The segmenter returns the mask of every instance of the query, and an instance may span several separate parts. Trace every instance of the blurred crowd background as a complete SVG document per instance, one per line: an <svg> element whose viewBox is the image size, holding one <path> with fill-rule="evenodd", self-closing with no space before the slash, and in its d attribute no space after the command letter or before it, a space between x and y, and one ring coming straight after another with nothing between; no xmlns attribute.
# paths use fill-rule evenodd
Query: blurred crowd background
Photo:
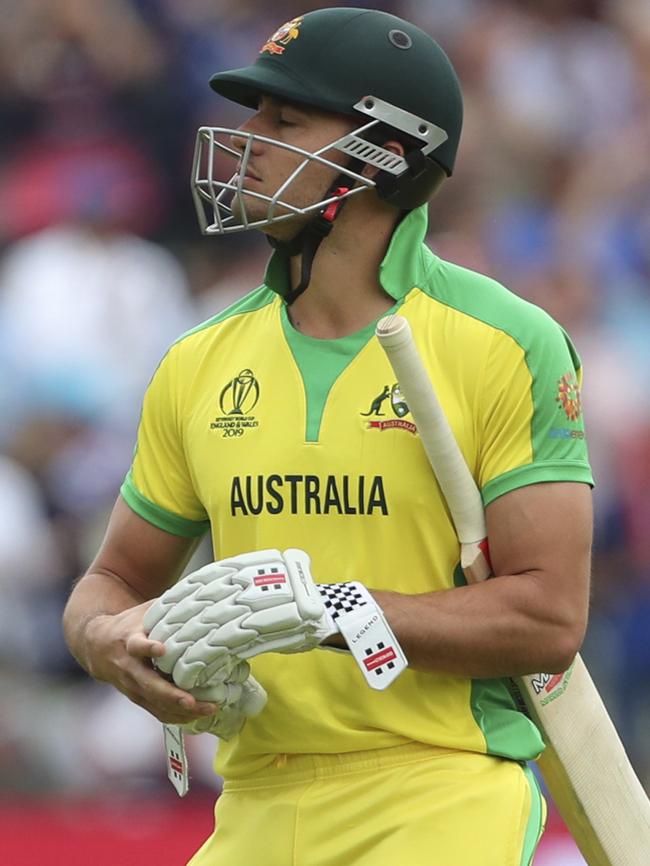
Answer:
<svg viewBox="0 0 650 866"><path fill-rule="evenodd" d="M200 237L188 186L195 131L199 125L237 125L245 114L210 91L207 80L215 70L248 64L271 33L288 18L331 3L231 0L0 0L0 657L0 794L156 789L164 781L159 725L120 696L86 678L67 654L59 621L71 584L92 558L131 456L142 393L165 348L178 334L219 311L260 282L269 249L263 238L244 234L220 240ZM583 398L594 473L597 520L592 616L584 652L643 781L650 784L650 288L650 4L645 0L442 0L356 3L381 8L414 21L442 42L461 76L467 116L456 173L432 204L430 243L442 257L491 275L550 312L571 334L585 365ZM191 743L195 784L215 786L209 766L214 740L202 736Z"/></svg>

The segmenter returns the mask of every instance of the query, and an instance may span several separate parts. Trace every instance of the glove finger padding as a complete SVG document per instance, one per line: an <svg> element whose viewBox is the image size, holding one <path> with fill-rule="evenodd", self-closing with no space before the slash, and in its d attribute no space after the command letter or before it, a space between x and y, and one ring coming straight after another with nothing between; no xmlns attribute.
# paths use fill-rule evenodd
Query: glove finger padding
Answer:
<svg viewBox="0 0 650 866"><path fill-rule="evenodd" d="M144 628L152 639L164 642L182 626L198 617L204 610L211 609L211 618L205 620L205 624L220 625L236 617L239 612L228 604L229 597L235 604L235 599L240 593L240 587L231 580L240 569L257 567L257 571L264 571L269 560L282 559L278 550L266 550L243 555L231 559L209 564L187 575L154 600L144 616ZM247 606L243 612L248 612Z"/></svg>
<svg viewBox="0 0 650 866"><path fill-rule="evenodd" d="M236 704L231 706L225 706L216 714L212 716L200 718L191 723L182 726L184 731L191 734L211 733L223 740L228 740L241 731L246 721L246 717L238 708Z"/></svg>
<svg viewBox="0 0 650 866"><path fill-rule="evenodd" d="M228 648L222 645L214 645L206 640L200 640L193 643L176 645L174 638L165 643L166 654L155 661L158 667L171 675L174 681L180 688L189 689L205 685L211 682L242 681L249 675L250 669L246 663L229 652Z"/></svg>
<svg viewBox="0 0 650 866"><path fill-rule="evenodd" d="M164 643L166 652L157 662L159 669L171 676L178 686L189 689L217 681L244 681L250 669L238 667L244 660L263 652L275 651L287 653L298 652L314 647L335 629L326 626L325 607L309 573L309 557L302 551L289 549L284 556L277 550L263 550L223 560L189 574L152 604L143 619L150 638Z"/></svg>
<svg viewBox="0 0 650 866"><path fill-rule="evenodd" d="M216 682L189 689L190 693L198 700L216 703L220 708L237 704L241 698L244 686L240 683L230 682Z"/></svg>
<svg viewBox="0 0 650 866"><path fill-rule="evenodd" d="M180 659L173 668L172 679L181 688L190 690L219 682L243 682L250 673L250 666L246 661L231 654L224 648L220 648L223 652L210 661L201 642L189 649L187 654Z"/></svg>
<svg viewBox="0 0 650 866"><path fill-rule="evenodd" d="M216 680L221 681L232 680L243 681L249 673L248 665L235 671L240 662L232 658L222 644L216 647L210 644L209 634L221 620L228 621L238 614L241 618L249 611L245 605L234 611L231 602L239 591L238 587L227 581L234 568L214 563L188 575L154 601L144 616L144 626L152 640L161 641L165 646L165 655L157 660L156 665L160 670L172 676L175 683L183 688L191 688ZM216 601L222 602L221 614L215 618ZM201 653L201 639L206 640L207 656Z"/></svg>
<svg viewBox="0 0 650 866"><path fill-rule="evenodd" d="M203 587L212 586L213 590L227 595L233 591L227 584L215 579L232 574L233 569L216 563L211 563L185 576L156 599L144 615L145 630L150 631L162 619L169 609L198 594ZM181 621L187 621L187 613Z"/></svg>
<svg viewBox="0 0 650 866"><path fill-rule="evenodd" d="M236 615L230 622L211 634L208 641L213 644L221 643L241 658L251 658L263 652L301 652L315 647L336 630L326 612L324 603L310 574L310 559L304 551L291 549L282 554L276 550L263 551L228 579L241 587L234 606L247 606L248 614L243 617ZM214 605L222 615L225 605L218 602ZM245 562L246 556L239 559Z"/></svg>
<svg viewBox="0 0 650 866"><path fill-rule="evenodd" d="M242 694L239 702L239 706L241 710L247 718L252 718L258 715L262 710L266 704L268 699L267 693L258 681L254 677L250 676L242 685Z"/></svg>
<svg viewBox="0 0 650 866"><path fill-rule="evenodd" d="M145 614L143 621L145 629L150 635L155 634L154 639L163 642L170 636L219 601L223 602L224 617L230 618L238 612L232 611L226 601L230 598L234 600L238 593L238 587L224 581L215 579L215 585L208 588L204 587L193 587L192 592L175 602L169 602L166 594L172 591L168 589L160 598L156 599ZM206 624L206 628L210 625L214 625L217 621L213 619ZM202 589L207 591L202 595Z"/></svg>
<svg viewBox="0 0 650 866"><path fill-rule="evenodd" d="M221 704L218 695L225 693L225 703L220 708L219 712L209 717L199 719L182 727L186 732L194 734L203 733L211 733L224 740L230 739L242 729L247 718L252 718L261 712L267 701L267 695L264 688L250 675L243 683L220 683L213 686L192 690L193 695L202 700L214 700Z"/></svg>

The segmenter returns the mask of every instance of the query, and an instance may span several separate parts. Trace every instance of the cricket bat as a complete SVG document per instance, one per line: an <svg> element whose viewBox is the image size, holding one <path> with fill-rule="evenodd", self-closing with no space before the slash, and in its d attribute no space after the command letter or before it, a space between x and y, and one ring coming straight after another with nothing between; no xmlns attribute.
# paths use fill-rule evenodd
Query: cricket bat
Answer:
<svg viewBox="0 0 650 866"><path fill-rule="evenodd" d="M550 793L561 815L589 866L648 866L650 862L650 801L632 767L619 737L596 688L581 658L577 656L570 669L561 675L533 674L514 679L515 695L539 729L547 746L537 762ZM378 322L376 334L389 359L403 395L416 423L422 444L448 506L461 546L461 565L469 583L491 576L484 511L480 493L451 430L416 347L408 321L399 315L388 315Z"/></svg>

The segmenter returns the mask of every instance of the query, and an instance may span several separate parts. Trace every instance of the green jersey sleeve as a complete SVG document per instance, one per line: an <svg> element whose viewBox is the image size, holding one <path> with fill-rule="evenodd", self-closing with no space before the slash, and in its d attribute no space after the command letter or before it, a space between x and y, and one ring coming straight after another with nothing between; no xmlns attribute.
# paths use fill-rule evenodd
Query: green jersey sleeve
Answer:
<svg viewBox="0 0 650 866"><path fill-rule="evenodd" d="M485 505L513 489L530 484L551 481L574 481L593 484L587 449L580 393L582 374L580 359L567 334L543 311L528 305L528 315L515 334L495 330L484 374L484 380L479 399L480 461L479 481Z"/></svg>

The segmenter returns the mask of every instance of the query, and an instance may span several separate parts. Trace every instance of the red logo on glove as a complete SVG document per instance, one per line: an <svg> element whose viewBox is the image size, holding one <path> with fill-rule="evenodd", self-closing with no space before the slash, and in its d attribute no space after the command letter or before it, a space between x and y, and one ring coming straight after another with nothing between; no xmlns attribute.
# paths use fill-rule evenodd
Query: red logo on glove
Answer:
<svg viewBox="0 0 650 866"><path fill-rule="evenodd" d="M183 770L183 764L181 760L172 753L169 757L169 763L172 771L177 774L182 776Z"/></svg>
<svg viewBox="0 0 650 866"><path fill-rule="evenodd" d="M374 670L379 667L396 659L396 654L392 646L381 650L363 659L364 666L370 671Z"/></svg>
<svg viewBox="0 0 650 866"><path fill-rule="evenodd" d="M262 586L276 584L286 583L286 575L282 573L277 573L273 574L256 575L253 580L255 586Z"/></svg>

